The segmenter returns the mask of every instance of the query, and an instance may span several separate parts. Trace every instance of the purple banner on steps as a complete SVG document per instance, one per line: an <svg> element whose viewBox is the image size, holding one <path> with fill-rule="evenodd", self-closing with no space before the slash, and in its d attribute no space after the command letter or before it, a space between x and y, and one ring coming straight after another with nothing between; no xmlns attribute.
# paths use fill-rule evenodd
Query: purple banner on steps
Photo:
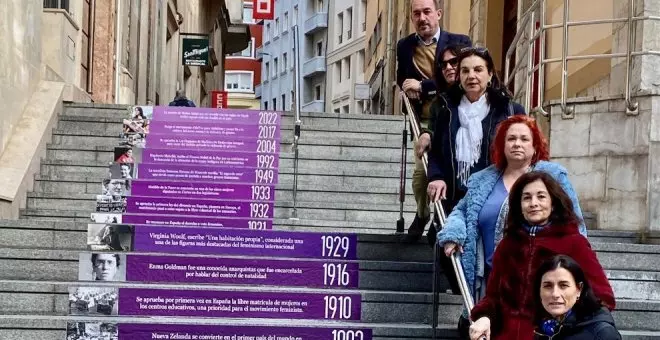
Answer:
<svg viewBox="0 0 660 340"><path fill-rule="evenodd" d="M247 110L225 109L179 107L158 106L154 107L152 121L185 122L204 123L227 124L264 125L279 125L281 121L281 117L279 113L271 111Z"/></svg>
<svg viewBox="0 0 660 340"><path fill-rule="evenodd" d="M371 329L359 328L340 328L294 327L260 326L220 326L198 325L148 324L118 324L119 340L156 340L160 339L177 340L205 339L228 340L371 340L373 336Z"/></svg>
<svg viewBox="0 0 660 340"><path fill-rule="evenodd" d="M278 171L271 169L243 168L223 167L198 166L163 164L137 164L139 179L169 180L187 182L221 182L230 183L232 182L239 183L277 184L278 180Z"/></svg>
<svg viewBox="0 0 660 340"><path fill-rule="evenodd" d="M324 288L358 288L358 263L312 261L294 260L296 261L259 259L221 258L172 256L128 255L126 265L126 280L134 282L202 283L207 284L239 284L281 286L315 287ZM180 240L168 240L167 242L178 243Z"/></svg>
<svg viewBox="0 0 660 340"><path fill-rule="evenodd" d="M269 185L244 184L228 183L196 182L175 182L148 180L137 180L132 182L131 195L136 196L143 196L170 197L196 199L235 200L251 200L257 202L274 201L275 197L275 185Z"/></svg>
<svg viewBox="0 0 660 340"><path fill-rule="evenodd" d="M341 320L361 320L361 294L305 293L225 291L211 290L175 290L153 289L119 288L119 314L123 316L169 316L223 318L253 318L286 319Z"/></svg>
<svg viewBox="0 0 660 340"><path fill-rule="evenodd" d="M135 162L142 163L189 165L213 166L222 167L247 167L265 169L277 169L279 161L279 154L260 154L252 152L211 151L201 150L160 149L149 149L135 148L133 151Z"/></svg>
<svg viewBox="0 0 660 340"><path fill-rule="evenodd" d="M242 229L269 230L273 228L273 223L271 219L266 218L262 219L248 218L220 218L210 217L188 216L155 215L151 214L125 214L120 216L119 221L126 224L137 225L153 226L166 226L188 228L196 227L211 228L233 228Z"/></svg>
<svg viewBox="0 0 660 340"><path fill-rule="evenodd" d="M251 326L183 324L122 323L99 322L86 321L88 322L67 322L67 340L77 340L85 338L92 339L139 340L191 340L195 339L218 340L372 340L373 334L372 330L364 328L318 327Z"/></svg>
<svg viewBox="0 0 660 340"><path fill-rule="evenodd" d="M149 148L168 149L184 149L197 150L220 151L249 152L255 152L261 154L278 154L280 150L280 144L278 140L272 139L237 139L233 137L195 136L175 136L167 134L158 134L150 133L146 138L145 147Z"/></svg>
<svg viewBox="0 0 660 340"><path fill-rule="evenodd" d="M199 216L218 217L261 218L273 218L274 203L270 202L264 203L241 201L192 200L186 199L159 197L146 197L132 196L127 198L126 213L142 214L173 215Z"/></svg>
<svg viewBox="0 0 660 340"><path fill-rule="evenodd" d="M149 127L149 134L165 134L171 136L193 136L209 138L216 138L251 139L280 139L280 125L269 125L265 126L225 123L221 124L211 123L187 122L152 121Z"/></svg>
<svg viewBox="0 0 660 340"><path fill-rule="evenodd" d="M353 234L322 233L308 232L222 229L148 226L134 226L134 251L187 254L232 255L269 257L310 258L345 260L357 260L357 235Z"/></svg>
<svg viewBox="0 0 660 340"><path fill-rule="evenodd" d="M119 340L133 340L184 339L188 340L195 339L238 340L372 340L372 330L359 328L333 328L299 327L255 326L228 326L161 324L118 324L118 330Z"/></svg>

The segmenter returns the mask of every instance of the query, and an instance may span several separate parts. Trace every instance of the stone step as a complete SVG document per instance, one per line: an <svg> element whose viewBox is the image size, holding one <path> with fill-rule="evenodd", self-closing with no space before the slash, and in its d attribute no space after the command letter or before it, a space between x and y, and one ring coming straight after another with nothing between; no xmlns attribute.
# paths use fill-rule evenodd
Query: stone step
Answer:
<svg viewBox="0 0 660 340"><path fill-rule="evenodd" d="M336 175L343 174L352 176L377 177L394 177L398 178L401 170L399 162L375 162L342 160L340 159L331 160L315 159L299 159L299 173L316 175L321 174ZM62 160L45 159L41 161L41 175L52 176L64 176L71 174L74 176L91 176L99 178L105 178L108 174L108 166L110 162L106 160L100 161ZM280 168L287 169L288 174L293 172L293 159L286 157L281 157L279 162ZM413 165L407 164L406 171L408 177L412 176Z"/></svg>
<svg viewBox="0 0 660 340"><path fill-rule="evenodd" d="M5 316L10 315L64 317L68 314L68 295L67 288L71 286L79 286L79 282L30 282L15 281L0 284L0 312ZM429 324L431 312L431 294L425 293L359 290L360 291L333 291L333 293L360 293L362 301L362 317L360 323L394 323ZM660 331L660 301L646 301L619 299L613 315L619 328L624 330L649 331ZM462 309L460 296L440 294L440 305L438 318L441 323L450 324L456 321ZM241 286L208 287L204 286L186 286L179 289L238 291L261 291L299 292L327 294L327 290L296 288L272 288ZM169 288L163 285L124 284L120 287L159 288ZM259 323L261 319L250 319L250 323ZM333 322L316 321L320 325ZM114 320L111 316L102 320ZM157 322L153 317L150 322Z"/></svg>
<svg viewBox="0 0 660 340"><path fill-rule="evenodd" d="M325 124L321 123L305 123L301 125L301 138L314 139L327 136L336 139L341 138L361 140L387 142L391 142L395 141L401 144L402 132L404 127L402 121L394 121L387 123L367 121L366 125L364 121L354 120L345 120L338 124L335 122ZM105 137L118 137L123 129L123 123L122 119L102 120L104 121L90 119L82 120L77 117L70 118L65 116L60 119L56 129L57 134L87 136L99 135ZM291 122L285 119L280 126L280 136L291 138L294 134L295 125ZM408 127L408 137L411 133Z"/></svg>
<svg viewBox="0 0 660 340"><path fill-rule="evenodd" d="M0 260L0 280L55 281L77 281L79 269L78 264L80 251L61 249L45 249L8 247L0 249L0 253L5 254ZM432 267L431 263L418 262L358 260L356 261L343 261L358 263L359 269L358 288L379 291L418 292L431 292ZM249 258L244 256L221 256L191 255L197 258L204 258L220 264L230 259ZM284 262L298 263L301 259L278 259ZM199 284L199 286L212 287L219 287L223 284ZM445 290L450 288L444 279L440 286ZM164 286L171 287L184 283L172 283L161 284ZM168 257L177 257L177 254L162 254L156 254ZM324 260L309 260L313 262L324 262ZM258 259L259 257L250 256L249 259ZM130 254L146 254L136 252ZM90 284L89 282L80 285ZM20 271L16 272L19 267Z"/></svg>
<svg viewBox="0 0 660 340"><path fill-rule="evenodd" d="M344 133L351 133L355 136L356 133L363 134L372 134L385 135L392 134L400 136L404 127L403 119L384 121L368 119L365 120L361 119L326 119L319 118L308 123L304 122L301 125L301 133L314 133L320 131ZM113 134L117 131L111 124L117 124L120 129L126 116L118 117L105 117L105 120L96 119L88 119L87 116L77 116L77 119L69 119L70 113L69 112L61 118L61 121L71 121L92 123L105 124L100 130L98 127L92 130L100 132L105 131ZM293 130L295 125L293 120L286 117L284 117L280 124L280 130ZM71 128L83 132L85 125L72 125ZM66 124L62 125L57 124L59 128L67 128Z"/></svg>
<svg viewBox="0 0 660 340"><path fill-rule="evenodd" d="M397 115L377 115L355 114L317 113L310 113L304 112L299 116L303 125L327 125L331 126L336 125L340 126L349 121L361 125L384 125L397 123L402 124L403 116ZM105 119L122 119L129 116L128 107L95 107L73 106L67 105L62 117L71 117L100 120ZM295 118L292 112L280 112L283 124L294 124Z"/></svg>
<svg viewBox="0 0 660 340"><path fill-rule="evenodd" d="M346 161L356 161L380 163L393 163L400 164L400 154L397 149L379 148L348 147L320 145L306 145L299 148L299 159L331 160ZM78 146L68 146L56 144L49 144L47 150L46 154L48 158L57 160L100 161L112 162L114 159L114 146L88 146L81 140L82 145ZM294 158L293 153L289 152L291 150L283 150L280 154L280 158ZM408 157L408 165L412 166L413 162L412 157Z"/></svg>
<svg viewBox="0 0 660 340"><path fill-rule="evenodd" d="M66 338L66 320L77 321L84 319L58 316L42 315L35 315L28 318L22 316L0 315L0 339L23 340L50 340ZM431 340L431 327L421 324L393 323L333 323L332 327L341 328L362 328L373 329L373 340ZM160 324L226 325L227 326L244 325L246 320L224 319L196 319L176 320L163 318L156 321ZM660 332L622 330L621 326L617 325L624 340L641 340L660 339ZM436 339L458 339L455 324L444 324L439 326L436 332ZM291 321L271 320L251 320L254 326L268 326L291 327ZM323 327L323 325L319 326L317 321L296 320L295 325L302 327ZM155 323L151 320L145 321L123 318L114 318L111 320L123 321L130 323Z"/></svg>
<svg viewBox="0 0 660 340"><path fill-rule="evenodd" d="M237 326L289 327L293 325L301 327L332 327L337 329L358 328L372 329L373 340L430 340L432 331L430 326L422 324L398 323L363 323L335 322L328 326L321 324L314 320L297 320L293 323L289 320L277 320L253 319L248 322L244 319L198 319L188 318L181 320L169 318L154 318L154 320L143 320L117 317L110 320L120 322L133 323L198 325ZM80 317L69 317L54 315L33 315L28 318L22 315L0 315L0 339L23 340L50 340L66 338L66 321L88 321ZM458 339L455 324L441 324L436 331L436 339ZM627 338L623 339L637 340L639 338Z"/></svg>
<svg viewBox="0 0 660 340"><path fill-rule="evenodd" d="M394 203L389 205L384 204L380 205L334 202L299 201L297 205L299 219L314 219L348 221L377 221L384 222L397 220L399 216L399 205ZM47 193L29 193L27 200L27 210L37 209L42 210L58 210L66 214L54 216L75 217L65 212L90 214L96 210L95 195L71 194L58 196ZM290 210L293 206L293 202L281 201L275 201L274 218L291 218ZM407 200L404 206L404 212L414 214L416 207L414 203Z"/></svg>
<svg viewBox="0 0 660 340"><path fill-rule="evenodd" d="M327 232L329 229L335 232L350 233L354 233L365 236L371 235L374 237L393 237L396 227L395 221L383 222L338 221L303 219L274 219L273 221L275 230L314 232ZM86 230L87 223L92 223L90 220L90 212L85 217L81 217L75 220L62 220L42 219L37 217L29 218L24 218L17 220L0 220L0 227L4 227L8 229L27 229L47 231L53 230L66 232L80 230ZM372 242L380 244L386 243L391 241L396 243L400 242L398 234L395 240L388 241L381 239ZM405 219L406 227L413 221L410 219ZM393 251L397 251L399 245L394 245ZM420 244L426 244L426 240L420 240Z"/></svg>
<svg viewBox="0 0 660 340"><path fill-rule="evenodd" d="M432 258L432 251L424 240L414 244L402 243L400 235L394 235L395 228L393 223L382 224L375 227L354 222L339 223L330 221L282 220L275 219L274 224L274 230L309 232L341 232L357 234L358 240L357 256L359 260L382 261L417 262L430 263ZM36 219L21 219L19 220L0 220L0 231L3 236L0 240L0 247L73 250L81 251L86 249L86 237L88 221L52 221Z"/></svg>
<svg viewBox="0 0 660 340"><path fill-rule="evenodd" d="M319 184L334 187L345 186L350 187L357 186L387 188L398 188L400 184L400 180L398 174L388 173L370 173L357 171L351 172L349 168L344 171L337 169L336 174L325 174L318 170L311 169L299 169L298 174L298 185L310 185ZM105 177L106 173L100 176L86 176L82 174L69 173L64 175L35 175L35 182L57 182L74 185L78 185L79 192L85 192L92 193L98 185ZM283 168L279 168L278 185L285 187L292 188L294 179L293 169ZM412 170L408 170L407 183L407 192L409 192L412 178ZM83 189L82 184L87 184L89 189ZM63 190L74 190L63 186ZM35 185L35 191L40 191L38 190Z"/></svg>
<svg viewBox="0 0 660 340"><path fill-rule="evenodd" d="M292 287L236 286L225 285L221 286L201 285L159 285L128 282L103 286L160 289L211 290L230 292L273 292L331 294L361 294L361 307L362 313L361 322L372 323L402 323L429 324L432 310L432 294L427 292L415 292L383 291L363 289L353 290L319 289ZM26 281L20 280L7 280L0 283L0 314L58 315L63 316L68 315L68 287L86 286L83 282L73 281L48 281L44 279L37 281ZM448 324L456 321L462 309L462 300L460 296L454 295L440 294L439 322ZM64 262L50 263L65 266ZM319 320L319 324L325 323Z"/></svg>
<svg viewBox="0 0 660 340"><path fill-rule="evenodd" d="M313 131L309 133L303 129L299 141L299 145L324 145L354 147L378 147L395 148L400 151L402 142L402 138L400 134L354 134L347 136L338 136L336 132ZM90 146L114 146L121 142L120 134L121 128L113 128L110 132L87 130L81 131L77 131L67 127L53 130L53 144L68 146L78 146L84 144ZM282 148L290 147L293 142L293 130L282 130L280 141ZM412 154L412 144L408 139L407 144L409 154Z"/></svg>
<svg viewBox="0 0 660 340"><path fill-rule="evenodd" d="M346 202L380 204L399 204L398 183L392 183L391 187L356 185L329 184L309 183L314 181L310 178L309 180L303 182L299 181L298 186L297 199L302 202L304 201L325 202ZM52 193L91 194L96 195L101 193L101 181L83 182L45 180L41 179L34 182L34 193ZM293 201L293 192L292 183L284 183L275 185L275 200ZM410 204L414 204L414 199L411 182L407 182L406 197L406 201Z"/></svg>

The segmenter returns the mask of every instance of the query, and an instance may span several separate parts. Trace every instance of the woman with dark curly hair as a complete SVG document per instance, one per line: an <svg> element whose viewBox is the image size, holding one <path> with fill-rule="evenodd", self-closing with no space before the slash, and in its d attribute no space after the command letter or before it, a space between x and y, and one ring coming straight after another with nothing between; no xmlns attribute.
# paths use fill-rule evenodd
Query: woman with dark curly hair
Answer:
<svg viewBox="0 0 660 340"><path fill-rule="evenodd" d="M534 275L540 264L556 255L563 254L570 256L583 268L596 296L611 310L615 307L614 294L602 267L586 238L578 232L580 221L574 211L573 202L560 183L545 171L531 171L520 176L511 189L509 196L509 210L504 237L497 247L492 260L492 267L488 280L485 295L471 311L471 319L475 322L469 327L470 338L476 340L485 336L490 339L534 339L535 298Z"/></svg>

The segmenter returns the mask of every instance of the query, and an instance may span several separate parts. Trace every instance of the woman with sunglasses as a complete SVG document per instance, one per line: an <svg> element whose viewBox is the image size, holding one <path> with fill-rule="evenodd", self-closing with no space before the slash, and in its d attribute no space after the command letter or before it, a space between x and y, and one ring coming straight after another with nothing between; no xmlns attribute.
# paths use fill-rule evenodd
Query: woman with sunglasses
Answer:
<svg viewBox="0 0 660 340"><path fill-rule="evenodd" d="M621 336L616 327L613 317L607 308L603 307L601 301L595 294L592 287L582 267L571 257L563 255L557 255L541 264L536 273L534 283L534 297L536 312L534 323L537 327L535 331L535 339L540 340L621 340Z"/></svg>
<svg viewBox="0 0 660 340"><path fill-rule="evenodd" d="M440 53L438 61L435 67L435 78L436 88L438 93L444 93L457 82L457 67L458 55L463 48L467 47L467 45L457 44L447 45ZM428 127L422 129L414 150L416 158L416 168L421 165L421 159L424 152L427 151L431 143L435 121L438 119L432 111L429 118ZM420 195L420 199L425 200L422 202L417 202L419 207L424 205L428 209L428 199L427 194L428 179L424 171L416 171L413 176L423 176L413 181L414 192L421 191L425 195ZM415 243L420 239L424 231L423 228L427 224L421 225L422 229L418 231L411 227L406 235L406 242ZM420 215L420 211L418 211L418 216ZM438 100L437 96L434 101Z"/></svg>

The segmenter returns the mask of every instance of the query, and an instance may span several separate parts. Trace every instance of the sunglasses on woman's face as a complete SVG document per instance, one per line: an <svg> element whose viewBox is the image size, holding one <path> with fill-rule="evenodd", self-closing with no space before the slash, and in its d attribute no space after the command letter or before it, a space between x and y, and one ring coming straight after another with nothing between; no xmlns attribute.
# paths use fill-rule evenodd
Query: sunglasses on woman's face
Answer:
<svg viewBox="0 0 660 340"><path fill-rule="evenodd" d="M487 48L479 47L466 47L461 49L460 54L474 53L483 57L484 56L489 55L489 52Z"/></svg>
<svg viewBox="0 0 660 340"><path fill-rule="evenodd" d="M440 62L441 69L444 69L448 66L446 65L451 65L452 67L456 67L458 63L458 57L454 57L447 60L444 60Z"/></svg>

